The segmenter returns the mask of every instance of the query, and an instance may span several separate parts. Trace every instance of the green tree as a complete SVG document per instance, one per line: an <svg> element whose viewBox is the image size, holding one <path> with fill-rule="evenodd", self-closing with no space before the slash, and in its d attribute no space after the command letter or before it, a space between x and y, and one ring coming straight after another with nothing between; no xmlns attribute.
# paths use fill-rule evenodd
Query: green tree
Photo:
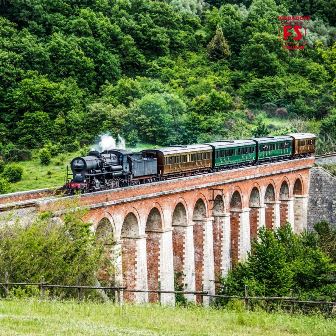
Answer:
<svg viewBox="0 0 336 336"><path fill-rule="evenodd" d="M216 32L214 36L208 45L207 49L208 51L209 57L214 60L218 60L228 58L231 54L231 52L228 44L223 34L223 32L221 28L217 28Z"/></svg>

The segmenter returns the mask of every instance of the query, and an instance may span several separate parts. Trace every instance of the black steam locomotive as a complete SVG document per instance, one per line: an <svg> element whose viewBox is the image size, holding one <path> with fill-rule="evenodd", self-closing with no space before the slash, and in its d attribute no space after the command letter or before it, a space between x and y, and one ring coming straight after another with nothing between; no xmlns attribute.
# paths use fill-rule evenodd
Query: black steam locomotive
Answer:
<svg viewBox="0 0 336 336"><path fill-rule="evenodd" d="M65 189L71 192L79 191L83 193L115 188L129 185L133 185L157 180L157 162L156 158L140 153L135 153L125 150L115 149L101 152L95 151L90 151L88 156L74 158L71 162L72 179L65 184Z"/></svg>
<svg viewBox="0 0 336 336"><path fill-rule="evenodd" d="M139 153L116 149L101 152L91 151L87 156L74 158L71 162L72 175L63 188L70 194L77 192L85 193L139 184L209 172L271 161L286 160L309 156L315 153L315 135L307 133L293 133L285 136L275 136L242 140L225 140L204 144L198 144L182 146L173 146L164 148L143 150Z"/></svg>

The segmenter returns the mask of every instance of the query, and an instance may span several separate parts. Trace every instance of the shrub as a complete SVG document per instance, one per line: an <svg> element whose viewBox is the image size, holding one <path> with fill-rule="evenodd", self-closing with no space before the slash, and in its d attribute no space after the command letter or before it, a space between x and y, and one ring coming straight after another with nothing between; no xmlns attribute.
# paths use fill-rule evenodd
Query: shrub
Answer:
<svg viewBox="0 0 336 336"><path fill-rule="evenodd" d="M16 148L11 148L6 150L4 154L6 161L28 161L32 159L32 152L30 151L31 150L18 148L14 147Z"/></svg>
<svg viewBox="0 0 336 336"><path fill-rule="evenodd" d="M94 234L90 229L90 224L82 222L78 217L78 213L65 216L62 224L56 221L51 218L51 213L47 212L42 214L36 221L27 226L23 226L19 224L8 224L0 227L0 268L2 273L9 272L9 281L16 282L25 280L31 282L41 281L42 278L51 283L76 285L79 280L81 284L95 284L95 275L99 269L101 264L104 260L102 244L95 240ZM57 294L65 296L70 296L75 293L68 290L58 290Z"/></svg>
<svg viewBox="0 0 336 336"><path fill-rule="evenodd" d="M55 144L53 144L50 142L49 142L43 147L47 149L48 149L49 153L50 151L51 157L53 157L57 156L60 152L60 146Z"/></svg>
<svg viewBox="0 0 336 336"><path fill-rule="evenodd" d="M41 148L39 155L40 163L43 165L49 165L49 164L51 160L51 156L50 152L47 148L43 148L42 150Z"/></svg>
<svg viewBox="0 0 336 336"><path fill-rule="evenodd" d="M76 141L72 143L68 143L63 146L63 149L67 152L74 152L79 150L80 146L79 142L77 141Z"/></svg>
<svg viewBox="0 0 336 336"><path fill-rule="evenodd" d="M13 164L5 166L2 176L10 182L14 183L19 181L22 179L23 169L21 166L14 164Z"/></svg>
<svg viewBox="0 0 336 336"><path fill-rule="evenodd" d="M9 190L9 184L7 180L3 178L0 177L0 194L4 194L8 192Z"/></svg>

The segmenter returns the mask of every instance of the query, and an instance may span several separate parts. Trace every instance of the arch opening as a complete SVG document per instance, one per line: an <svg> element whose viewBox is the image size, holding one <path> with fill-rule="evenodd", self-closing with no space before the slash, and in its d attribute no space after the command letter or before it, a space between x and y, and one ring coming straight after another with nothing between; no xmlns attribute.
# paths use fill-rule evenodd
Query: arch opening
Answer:
<svg viewBox="0 0 336 336"><path fill-rule="evenodd" d="M198 199L194 207L193 214L193 220L202 220L206 218L206 206L203 200L204 199Z"/></svg>
<svg viewBox="0 0 336 336"><path fill-rule="evenodd" d="M181 202L177 204L173 212L172 221L172 226L186 226L187 224L187 216L185 207Z"/></svg>
<svg viewBox="0 0 336 336"><path fill-rule="evenodd" d="M265 203L272 202L276 201L275 200L275 192L274 188L272 184L269 184L266 189L265 194Z"/></svg>
<svg viewBox="0 0 336 336"><path fill-rule="evenodd" d="M230 210L232 211L237 210L241 210L242 208L242 199L240 193L237 191L235 191L232 196L230 202Z"/></svg>
<svg viewBox="0 0 336 336"><path fill-rule="evenodd" d="M122 227L121 234L121 238L137 238L139 235L139 231L138 220L136 216L132 212L128 214L127 215L124 220Z"/></svg>
<svg viewBox="0 0 336 336"><path fill-rule="evenodd" d="M300 178L296 179L296 180L294 184L293 193L295 196L299 195L303 195L303 188L302 183Z"/></svg>
<svg viewBox="0 0 336 336"><path fill-rule="evenodd" d="M220 195L218 195L215 197L213 209L213 214L214 216L223 214L225 211L225 206L223 197Z"/></svg>
<svg viewBox="0 0 336 336"><path fill-rule="evenodd" d="M285 181L283 181L281 185L280 192L280 200L288 200L289 198L289 187L287 182Z"/></svg>

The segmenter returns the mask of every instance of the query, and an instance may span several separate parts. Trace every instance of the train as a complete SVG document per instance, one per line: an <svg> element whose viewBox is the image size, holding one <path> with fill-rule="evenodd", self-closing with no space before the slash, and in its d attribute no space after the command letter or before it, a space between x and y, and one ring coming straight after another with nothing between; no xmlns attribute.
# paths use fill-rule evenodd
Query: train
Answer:
<svg viewBox="0 0 336 336"><path fill-rule="evenodd" d="M87 156L76 157L70 162L71 172L67 172L67 180L63 188L68 194L85 193L171 179L199 174L205 174L227 169L276 161L300 158L314 155L315 149L316 135L309 133L292 133L282 136L270 136L240 140L223 140L201 144L185 145L176 145L163 148L143 150L139 152L133 152L129 150L119 149L106 150L101 152L97 151L90 151Z"/></svg>

